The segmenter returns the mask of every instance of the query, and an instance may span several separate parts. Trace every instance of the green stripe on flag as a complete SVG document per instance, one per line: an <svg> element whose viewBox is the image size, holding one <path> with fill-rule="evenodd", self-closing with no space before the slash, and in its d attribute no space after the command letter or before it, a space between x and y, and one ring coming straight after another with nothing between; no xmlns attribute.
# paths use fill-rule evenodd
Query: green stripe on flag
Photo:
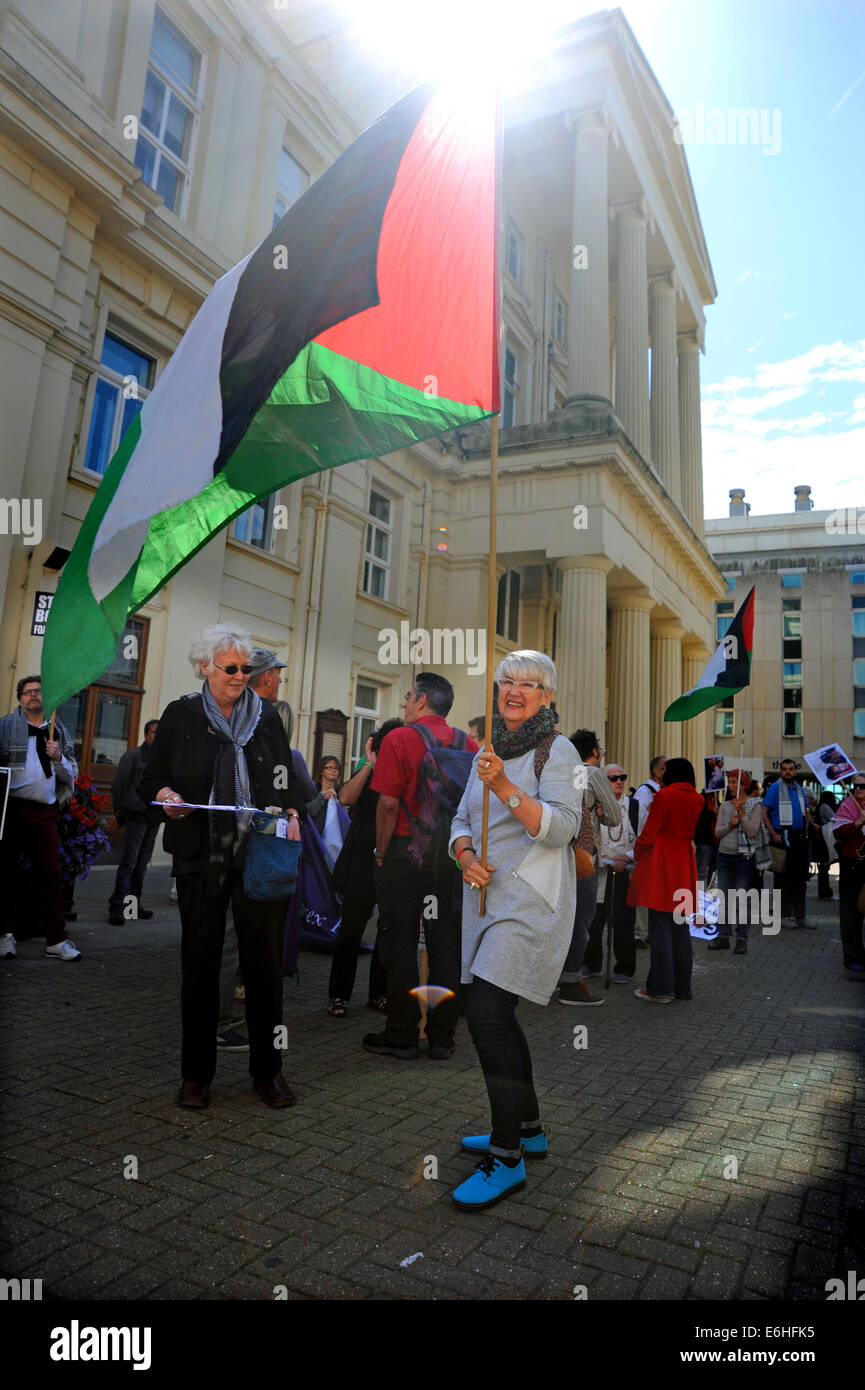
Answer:
<svg viewBox="0 0 865 1390"><path fill-rule="evenodd" d="M692 718L719 703L729 697L739 693L745 686L727 687L713 685L702 688L698 687L675 700L665 711L664 722L677 722Z"/></svg>

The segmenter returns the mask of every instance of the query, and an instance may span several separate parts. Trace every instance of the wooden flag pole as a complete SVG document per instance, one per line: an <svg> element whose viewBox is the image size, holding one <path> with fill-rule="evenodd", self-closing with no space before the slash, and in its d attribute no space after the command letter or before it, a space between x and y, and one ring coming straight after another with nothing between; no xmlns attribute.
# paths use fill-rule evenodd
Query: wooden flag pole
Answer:
<svg viewBox="0 0 865 1390"><path fill-rule="evenodd" d="M492 750L493 693L495 660L495 634L497 595L496 559L497 553L497 483L499 419L497 415L492 418L489 507L490 507L488 601L486 657L486 691L484 748ZM481 860L482 866L487 867L489 806L490 788L485 785L483 790ZM479 916L485 916L486 886L480 889Z"/></svg>
<svg viewBox="0 0 865 1390"><path fill-rule="evenodd" d="M54 736L54 731L56 715L56 711L53 711L50 719L49 736L49 740L53 740Z"/></svg>

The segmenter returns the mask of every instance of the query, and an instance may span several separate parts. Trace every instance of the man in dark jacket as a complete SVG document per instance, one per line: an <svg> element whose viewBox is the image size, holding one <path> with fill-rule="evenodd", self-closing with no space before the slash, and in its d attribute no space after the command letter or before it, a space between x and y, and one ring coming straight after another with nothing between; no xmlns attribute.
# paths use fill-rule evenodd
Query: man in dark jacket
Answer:
<svg viewBox="0 0 865 1390"><path fill-rule="evenodd" d="M117 822L124 830L124 844L113 891L109 901L109 924L121 927L127 920L152 918L153 912L140 906L144 875L149 864L161 817L159 812L145 804L139 794L139 788L159 722L154 719L145 724L144 743L127 751L121 758L111 789L112 801Z"/></svg>

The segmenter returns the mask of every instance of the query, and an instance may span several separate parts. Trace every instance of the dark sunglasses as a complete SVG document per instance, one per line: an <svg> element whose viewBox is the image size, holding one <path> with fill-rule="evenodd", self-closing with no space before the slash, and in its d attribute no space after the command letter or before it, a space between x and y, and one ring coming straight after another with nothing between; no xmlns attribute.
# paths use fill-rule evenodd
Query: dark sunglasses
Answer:
<svg viewBox="0 0 865 1390"><path fill-rule="evenodd" d="M854 790L859 789L865 789L865 783L856 784L852 784Z"/></svg>
<svg viewBox="0 0 865 1390"><path fill-rule="evenodd" d="M608 775L608 780L612 781L619 781L623 782L627 780L627 774L623 774L619 775L617 774L612 776Z"/></svg>
<svg viewBox="0 0 865 1390"><path fill-rule="evenodd" d="M249 664L244 664L239 666L236 664L232 664L223 667L214 662L213 665L218 669L229 675L234 675L239 671L246 675L251 674L254 668Z"/></svg>

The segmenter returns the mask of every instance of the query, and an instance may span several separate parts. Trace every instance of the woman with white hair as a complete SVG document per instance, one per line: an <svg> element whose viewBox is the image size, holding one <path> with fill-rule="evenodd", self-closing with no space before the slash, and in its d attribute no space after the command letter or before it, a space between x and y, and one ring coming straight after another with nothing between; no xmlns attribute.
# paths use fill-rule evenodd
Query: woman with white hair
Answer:
<svg viewBox="0 0 865 1390"><path fill-rule="evenodd" d="M579 829L584 783L580 756L567 738L556 733L557 716L549 707L557 682L555 665L543 652L515 651L497 666L498 714L493 720L492 743L477 754L451 830L450 853L460 866L464 882L462 929L462 983L469 984L466 1017L485 1077L492 1115L492 1133L463 1138L462 1149L482 1157L474 1174L452 1194L458 1205L475 1210L491 1206L525 1184L524 1158L545 1159L548 1148L533 1084L530 1050L514 1013L521 997L542 1005L549 1002L570 946L576 902L575 859L571 844ZM490 788L488 862L485 868L480 858L484 785ZM485 916L479 914L480 888L487 887Z"/></svg>
<svg viewBox="0 0 865 1390"><path fill-rule="evenodd" d="M196 676L203 679L202 691L171 702L163 712L139 795L146 801L159 800L165 807L164 846L173 855L182 927L182 1084L176 1101L186 1108L205 1109L216 1064L220 968L228 905L231 901L243 978L253 1087L267 1105L279 1108L296 1103L281 1070L281 1054L275 1045L275 1030L282 1024L282 934L286 901L252 901L243 890L243 866L253 814L240 808L280 807L289 817L288 838L300 839L299 817L305 815L303 793L297 783L285 730L270 701L263 701L248 685L254 641L249 633L222 623L206 628L193 643L189 655ZM187 810L180 802L236 808L230 811Z"/></svg>

